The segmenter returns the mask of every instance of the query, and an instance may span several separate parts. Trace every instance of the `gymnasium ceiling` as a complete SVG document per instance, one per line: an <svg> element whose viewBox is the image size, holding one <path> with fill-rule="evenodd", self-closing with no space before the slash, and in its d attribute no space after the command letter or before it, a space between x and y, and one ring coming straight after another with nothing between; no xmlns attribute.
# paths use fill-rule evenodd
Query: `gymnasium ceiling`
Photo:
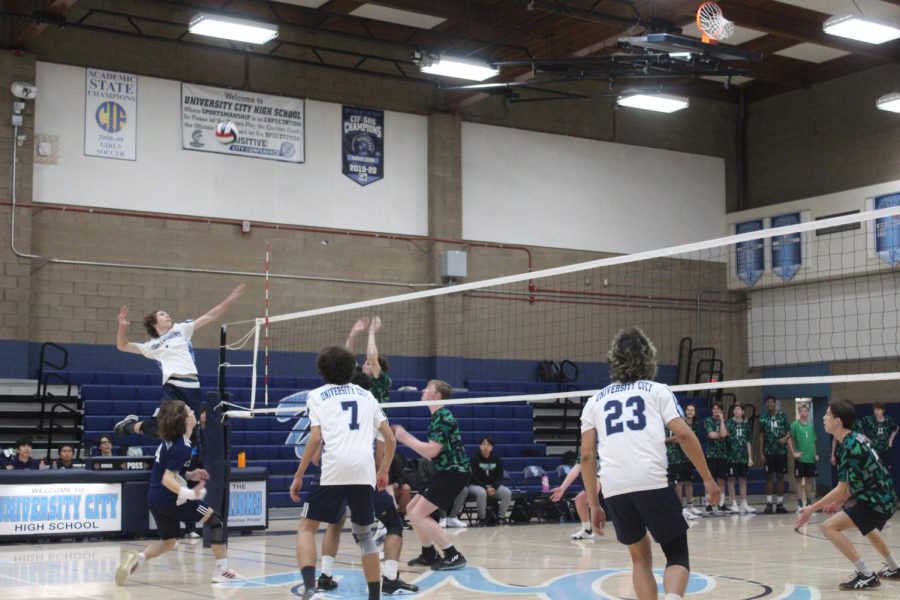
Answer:
<svg viewBox="0 0 900 600"><path fill-rule="evenodd" d="M247 53L275 60L371 74L386 78L419 81L442 87L448 107L459 109L497 93L515 102L555 100L616 94L627 89L652 89L729 101L759 99L900 60L900 39L876 46L824 34L821 23L831 14L853 8L852 0L720 0L725 16L737 25L735 36L725 42L760 55L762 60L645 61L647 50L621 47L620 38L683 29L683 35L699 37L693 18L701 0L376 0L372 3L353 0L3 0L1 13L8 27L5 45L26 50L43 36L59 35L59 28L82 29L101 36L129 36L152 42L216 49L226 53ZM186 25L199 10L268 21L279 25L279 38L252 48L188 34ZM409 57L416 50L465 56L503 63L500 75L486 82L493 86L475 89L449 89L466 83L421 74ZM900 0L855 0L860 10L900 14Z"/></svg>

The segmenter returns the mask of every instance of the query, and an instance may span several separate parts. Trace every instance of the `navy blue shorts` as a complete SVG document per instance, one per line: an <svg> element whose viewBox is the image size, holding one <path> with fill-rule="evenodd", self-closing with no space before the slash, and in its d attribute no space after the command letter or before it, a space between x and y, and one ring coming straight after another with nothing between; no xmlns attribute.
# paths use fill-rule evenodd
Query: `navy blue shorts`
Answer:
<svg viewBox="0 0 900 600"><path fill-rule="evenodd" d="M163 386L161 401L170 400L182 400L193 410L198 420L199 420L201 409L201 388L187 388L174 385L166 382Z"/></svg>
<svg viewBox="0 0 900 600"><path fill-rule="evenodd" d="M161 540L173 539L180 537L180 523L198 523L212 509L201 501L188 501L180 505L174 503L157 506L150 506L149 509L156 522L159 536Z"/></svg>
<svg viewBox="0 0 900 600"><path fill-rule="evenodd" d="M643 539L648 530L657 543L666 543L687 531L688 525L682 514L682 506L671 486L661 488L627 493L605 498L611 520L615 523L616 536L619 542L626 545L634 544Z"/></svg>
<svg viewBox="0 0 900 600"><path fill-rule="evenodd" d="M309 496L301 509L301 518L332 524L340 522L346 513L346 508L349 507L351 522L358 525L371 525L375 520L374 500L375 490L371 485L315 485L311 489Z"/></svg>

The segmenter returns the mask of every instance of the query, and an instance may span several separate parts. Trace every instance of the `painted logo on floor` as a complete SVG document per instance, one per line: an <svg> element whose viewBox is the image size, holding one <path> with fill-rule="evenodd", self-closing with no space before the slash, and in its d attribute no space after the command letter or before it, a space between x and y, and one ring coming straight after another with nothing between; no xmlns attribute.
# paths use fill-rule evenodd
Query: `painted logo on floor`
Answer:
<svg viewBox="0 0 900 600"><path fill-rule="evenodd" d="M452 585L474 593L501 596L537 595L548 600L565 600L573 598L592 598L602 600L615 600L619 598L604 590L605 583L610 578L631 573L626 569L605 569L568 573L538 585L517 585L501 582L492 577L488 570L480 567L468 567L455 571L429 571L414 579L411 573L406 573L407 581L419 586L419 592L402 594L405 598L421 597L445 585ZM821 596L817 588L785 583L781 591L762 583L725 577L723 583L746 585L748 594L739 597L745 600L755 599L782 600L818 600ZM302 578L298 570L258 577L223 585L244 589L268 587L291 586L292 595L303 596ZM339 583L339 588L324 595L329 598L364 597L367 593L366 584L359 570L336 569L333 576ZM717 578L699 573L691 573L686 596L701 596L710 593L718 587ZM655 570L657 581L661 582L662 570Z"/></svg>

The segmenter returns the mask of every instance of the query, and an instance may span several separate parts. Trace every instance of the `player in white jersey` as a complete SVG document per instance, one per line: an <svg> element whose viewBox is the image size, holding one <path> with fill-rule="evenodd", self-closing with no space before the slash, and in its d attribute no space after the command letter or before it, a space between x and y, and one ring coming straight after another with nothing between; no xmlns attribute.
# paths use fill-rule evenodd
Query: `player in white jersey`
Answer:
<svg viewBox="0 0 900 600"><path fill-rule="evenodd" d="M155 310L144 317L143 325L152 339L143 343L130 342L126 336L129 325L127 305L122 307L118 316L117 349L124 352L138 354L157 361L162 373L162 387L161 400L183 400L197 415L201 415L200 384L191 341L195 331L219 319L246 289L245 284L239 284L224 300L197 319L174 324L171 316L164 310ZM133 433L156 438L156 418L141 422L136 415L129 415L116 425L114 431L117 437Z"/></svg>
<svg viewBox="0 0 900 600"><path fill-rule="evenodd" d="M685 592L690 572L686 522L682 514L681 504L667 480L666 427L676 436L682 449L700 473L708 496L718 502L720 491L708 468L699 440L686 422L676 399L666 385L652 381L656 373L656 349L640 329L633 327L621 331L616 337L608 354L613 383L588 400L582 414L582 449L598 449L601 481L606 502L615 525L617 539L628 547L633 566L633 583L638 600L657 599L657 585L652 570L652 552L647 530L660 545L667 560L663 582L666 600L681 600ZM595 529L602 529L605 515L598 501L597 459L592 451L582 453L582 475Z"/></svg>
<svg viewBox="0 0 900 600"><path fill-rule="evenodd" d="M290 498L299 503L299 494L307 468L322 444L320 485L312 490L301 511L302 518L298 527L297 557L305 588L303 600L317 598L315 573L316 551L314 536L321 522L335 523L341 519L347 506L350 510L353 535L362 552L362 565L368 585L369 600L380 598L381 579L378 552L371 527L375 520L373 501L375 487L381 491L387 486L389 468L396 446L396 441L384 415L371 393L350 383L356 368L355 357L346 349L334 346L323 350L317 358L317 369L327 384L307 393L307 403L310 431L303 457L290 487ZM377 473L373 451L376 430L384 437L384 451Z"/></svg>

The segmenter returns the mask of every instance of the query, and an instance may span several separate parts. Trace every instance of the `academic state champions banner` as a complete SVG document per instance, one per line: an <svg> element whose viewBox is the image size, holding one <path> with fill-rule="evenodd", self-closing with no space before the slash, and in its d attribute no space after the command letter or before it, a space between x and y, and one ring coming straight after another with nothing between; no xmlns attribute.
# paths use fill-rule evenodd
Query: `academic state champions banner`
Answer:
<svg viewBox="0 0 900 600"><path fill-rule="evenodd" d="M382 179L384 175L384 111L342 105L342 173L360 185L364 186Z"/></svg>
<svg viewBox="0 0 900 600"><path fill-rule="evenodd" d="M773 236L771 243L771 251L772 269L774 273L786 282L791 280L802 266L802 236L800 232L787 235ZM799 224L801 220L800 212L771 217L771 227L775 228Z"/></svg>
<svg viewBox="0 0 900 600"><path fill-rule="evenodd" d="M240 91L182 83L182 149L259 158L302 164L305 160L305 115L304 100L252 92Z"/></svg>
<svg viewBox="0 0 900 600"><path fill-rule="evenodd" d="M121 526L122 483L72 483L68 484L28 484L0 485L0 536L37 536L73 532L120 532Z"/></svg>
<svg viewBox="0 0 900 600"><path fill-rule="evenodd" d="M136 160L136 144L138 79L137 75L98 69L86 68L85 76L84 155L123 160Z"/></svg>
<svg viewBox="0 0 900 600"><path fill-rule="evenodd" d="M900 264L900 216L877 218L875 225L875 242L876 252L880 258L892 266ZM874 210L896 207L900 204L900 193L874 197Z"/></svg>
<svg viewBox="0 0 900 600"><path fill-rule="evenodd" d="M736 243L736 266L737 276L748 286L754 285L764 273L764 243L762 238L750 241ZM763 220L761 219L736 224L734 233L739 234L759 231L763 229Z"/></svg>

